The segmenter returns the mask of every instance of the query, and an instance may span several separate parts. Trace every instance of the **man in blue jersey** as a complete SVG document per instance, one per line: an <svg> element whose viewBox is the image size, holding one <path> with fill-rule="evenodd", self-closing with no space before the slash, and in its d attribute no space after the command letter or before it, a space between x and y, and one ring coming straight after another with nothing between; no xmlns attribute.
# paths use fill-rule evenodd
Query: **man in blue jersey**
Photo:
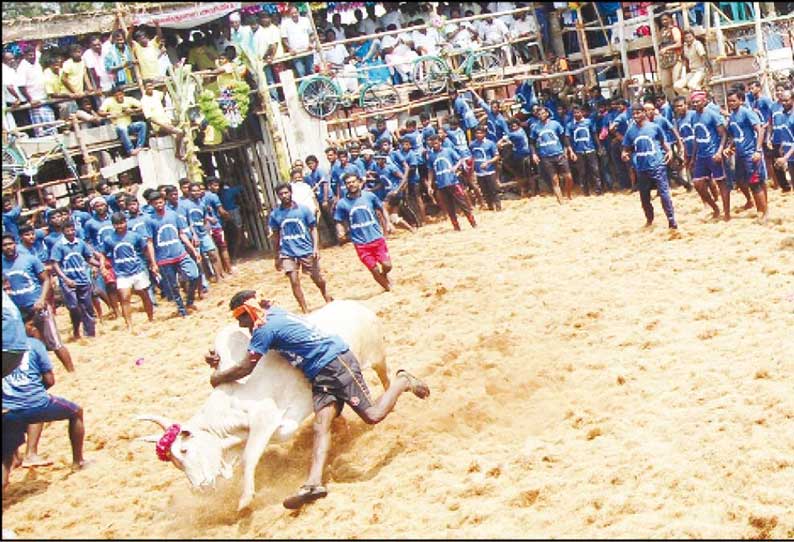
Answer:
<svg viewBox="0 0 794 542"><path fill-rule="evenodd" d="M646 217L646 226L651 226L654 218L654 212L650 194L653 185L656 185L668 223L669 228L677 229L672 200L667 177L666 164L672 157L672 151L661 128L653 122L649 121L642 105L638 103L632 107L632 118L635 123L628 128L622 144L623 148L622 159L627 162L633 159L637 174L637 185L644 213Z"/></svg>
<svg viewBox="0 0 794 542"><path fill-rule="evenodd" d="M3 233L9 233L16 239L18 239L18 222L21 215L21 206L17 205L12 195L5 195L3 198L3 204L2 223Z"/></svg>
<svg viewBox="0 0 794 542"><path fill-rule="evenodd" d="M193 182L189 186L189 198L184 204L189 225L195 234L194 243L198 240L198 247L205 265L208 261L207 271L214 283L224 278L223 268L218 255L218 250L215 244L210 231L210 213L202 195L203 189L201 184Z"/></svg>
<svg viewBox="0 0 794 542"><path fill-rule="evenodd" d="M171 209L167 209L165 200L159 192L154 192L149 195L149 204L153 206L155 214L151 216L150 229L155 255L156 262L162 277L161 283L166 296L177 304L179 316L187 316L188 312L197 310L194 304L194 300L199 278L199 272L196 262L201 262L201 256L186 235L188 226L183 217ZM177 275L180 271L187 279L187 298L185 304L180 293Z"/></svg>
<svg viewBox="0 0 794 542"><path fill-rule="evenodd" d="M440 130L438 134L446 133L446 139L460 156L462 158L461 167L462 174L461 179L474 196L475 203L482 209L484 206L484 200L479 186L474 183L473 160L471 152L469 148L468 139L464 130L460 127L458 118L453 115L447 117L448 125Z"/></svg>
<svg viewBox="0 0 794 542"><path fill-rule="evenodd" d="M309 208L292 201L292 186L288 183L281 183L275 187L276 195L280 201L280 205L272 210L268 223L273 236L274 256L276 270L285 273L289 278L293 294L303 313L309 312L300 283L300 271L309 275L327 303L333 300L326 292L326 282L322 275L320 267L319 239L316 226L316 218Z"/></svg>
<svg viewBox="0 0 794 542"><path fill-rule="evenodd" d="M778 157L783 156L787 150L783 148L783 143L790 137L789 119L794 111L794 101L791 90L783 89L778 91L776 87L776 93L778 97L778 101L773 104L770 118L771 132L768 139L771 146L773 156ZM786 174L785 169L776 168L777 181L783 192L787 192L791 191L791 186L786 178Z"/></svg>
<svg viewBox="0 0 794 542"><path fill-rule="evenodd" d="M85 336L94 337L96 333L95 325L96 317L93 304L93 288L88 263L99 269L100 264L93 249L80 239L76 238L74 222L67 220L62 227L63 236L53 247L50 253L50 259L54 270L59 279L64 302L70 314L74 339L79 339L81 323Z"/></svg>
<svg viewBox="0 0 794 542"><path fill-rule="evenodd" d="M571 199L573 180L566 154L571 155L570 143L562 126L550 118L550 112L548 108L540 108L539 113L539 122L534 126L530 135L532 158L535 164L540 166L541 171L551 185L558 202L562 206L562 193L560 187L560 176L563 180L567 199Z"/></svg>
<svg viewBox="0 0 794 542"><path fill-rule="evenodd" d="M93 212L92 217L86 221L84 229L84 239L95 249L100 246L105 236L113 231L108 205L103 196L96 196L90 202L90 206ZM119 311L119 300L115 275L112 268L112 262L105 260L94 282L97 290L106 292L106 297L113 314L113 318L117 318Z"/></svg>
<svg viewBox="0 0 794 542"><path fill-rule="evenodd" d="M415 207L415 211L412 209L417 219L417 224L419 227L423 226L426 219L426 214L424 202L422 196L421 179L419 171L424 161L424 157L420 158L420 153L424 153L423 146L419 151L413 150L411 138L403 137L400 142L400 146L392 154L393 159L398 168L401 168L403 175L403 181L397 191L406 193L409 205Z"/></svg>
<svg viewBox="0 0 794 542"><path fill-rule="evenodd" d="M736 163L735 176L738 183L746 190L748 186L752 190L753 198L757 210L760 216L760 222L765 224L768 219L768 209L765 189L766 174L763 156L764 126L758 115L752 110L744 105L744 96L737 90L731 90L727 96L727 105L731 112L729 120L729 132L732 138L731 145L726 150L727 157L734 153Z"/></svg>
<svg viewBox="0 0 794 542"><path fill-rule="evenodd" d="M452 103L452 108L459 121L460 125L467 131L471 130L476 127L479 123L472 107L463 94L461 94L457 88L451 88L448 94L449 98Z"/></svg>
<svg viewBox="0 0 794 542"><path fill-rule="evenodd" d="M608 129L611 139L610 144L611 159L616 179L622 189L630 189L634 187L635 183L635 176L634 171L630 164L623 161L621 157L622 147L622 141L631 119L627 100L620 98L616 98L612 100Z"/></svg>
<svg viewBox="0 0 794 542"><path fill-rule="evenodd" d="M41 330L48 349L54 351L69 373L75 371L69 350L63 345L51 310L48 306L47 300L52 286L49 273L42 263L35 257L29 254L18 251L16 242L11 234L6 233L2 238L2 271L4 281L8 281L8 292L14 302L24 316L34 312L36 324Z"/></svg>
<svg viewBox="0 0 794 542"><path fill-rule="evenodd" d="M469 201L464 190L459 181L457 171L462 165L464 158L460 156L454 148L442 148L441 136L437 135L430 138L430 149L428 153L429 181L438 195L437 200L441 206L447 213L455 231L460 231L460 226L458 222L456 209L460 207L473 229L477 226Z"/></svg>
<svg viewBox="0 0 794 542"><path fill-rule="evenodd" d="M99 251L102 256L111 260L117 279L117 285L121 303L122 313L128 332L133 333L131 302L131 296L133 291L141 298L148 320L153 322L153 303L148 291L150 286L149 271L156 277L160 272L155 257L151 236L137 233L129 229L129 221L123 213L114 213L111 218L114 229L113 233L105 237ZM148 270L144 263L144 258L148 265Z"/></svg>
<svg viewBox="0 0 794 542"><path fill-rule="evenodd" d="M788 117L787 130L784 131L781 141L780 150L781 156L775 160L774 166L782 171L785 176L785 167L787 164L789 175L793 181L794 179L794 111Z"/></svg>
<svg viewBox="0 0 794 542"><path fill-rule="evenodd" d="M474 173L487 204L489 210L501 211L502 207L496 182L496 171L495 164L501 159L496 143L486 137L487 129L481 125L474 129L474 140L470 146L474 164ZM519 186L523 186L524 177L518 176L525 173L525 169L519 165L519 170L515 173L518 178ZM518 130L526 137L519 125ZM524 160L518 157L516 161ZM512 152L515 156L515 148Z"/></svg>
<svg viewBox="0 0 794 542"><path fill-rule="evenodd" d="M590 196L591 186L597 195L602 195L601 180L597 153L600 149L600 144L595 133L595 127L590 118L586 118L584 109L576 104L573 109L573 120L566 126L566 134L571 144L571 150L569 157L581 187L585 196Z"/></svg>
<svg viewBox="0 0 794 542"><path fill-rule="evenodd" d="M388 274L393 267L384 235L392 232L393 228L383 212L383 205L372 192L362 191L363 179L356 173L347 173L344 178L347 193L337 204L334 214L334 218L336 222L337 236L342 244L348 237L345 225L349 231L349 238L353 244L360 260L368 269L377 283L387 291L391 291L391 283Z"/></svg>
<svg viewBox="0 0 794 542"><path fill-rule="evenodd" d="M206 190L203 194L202 199L208 213L208 221L212 238L217 248L223 272L227 274L232 274L233 270L232 266L224 229L224 221L229 220L230 215L223 205L219 195L221 187L220 180L216 177L208 177L205 181Z"/></svg>
<svg viewBox="0 0 794 542"><path fill-rule="evenodd" d="M702 91L694 91L690 97L695 109L692 121L694 137L694 157L690 159L688 166L692 171L692 177L696 188L704 202L712 208L715 218L719 218L719 210L705 184L714 181L718 183L723 205L724 220L730 220L730 194L732 187L727 181L723 165L723 156L727 135L724 119L719 113L707 107L706 94Z"/></svg>
<svg viewBox="0 0 794 542"><path fill-rule="evenodd" d="M253 371L260 359L270 350L277 350L293 365L302 371L311 384L315 416L312 461L307 480L296 494L284 500L284 508L295 509L327 495L327 490L323 485L323 473L331 441L331 422L340 414L346 402L366 424L378 424L393 410L401 393L409 391L422 400L430 396L430 389L424 382L403 370L399 370L380 398L373 399L364 379L357 359L346 342L341 337L324 332L303 318L258 300L254 291L246 290L237 293L230 301L229 307L240 326L248 329L251 333L248 356L238 364L225 370L217 370L219 358L212 350L204 359L214 370L209 381L213 387L245 377Z"/></svg>
<svg viewBox="0 0 794 542"><path fill-rule="evenodd" d="M333 209L334 201L331 189L329 170L319 167L319 159L314 155L310 155L305 159L305 163L309 171L303 180L313 188L319 207L319 213L323 220L331 237L332 244L337 244L335 224L333 218ZM335 149L330 148L333 152L334 161L336 157Z"/></svg>
<svg viewBox="0 0 794 542"><path fill-rule="evenodd" d="M781 172L774 167L774 161L777 156L775 147L772 143L773 130L772 129L772 118L773 110L777 109L776 102L764 94L762 83L758 80L754 80L749 85L749 91L745 96L747 105L758 115L764 126L765 140L769 143L764 146L764 152L767 172L771 177L779 186L784 187L788 186L785 176L785 171ZM776 86L775 91L776 97L779 101L780 94L785 88Z"/></svg>
<svg viewBox="0 0 794 542"><path fill-rule="evenodd" d="M687 187L687 191L691 191L692 187L690 183L681 174L683 160L680 161L675 158L683 154L683 143L677 129L674 124L663 115L657 108L655 101L651 98L645 98L643 105L647 119L662 128L666 141L673 151L673 158L667 163L667 173L671 186L674 180L679 186Z"/></svg>

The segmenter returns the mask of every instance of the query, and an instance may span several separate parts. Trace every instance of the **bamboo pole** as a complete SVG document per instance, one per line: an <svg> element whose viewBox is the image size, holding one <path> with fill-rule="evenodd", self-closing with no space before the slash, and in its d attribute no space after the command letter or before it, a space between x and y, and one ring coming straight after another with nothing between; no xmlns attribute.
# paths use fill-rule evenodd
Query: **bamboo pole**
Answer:
<svg viewBox="0 0 794 542"><path fill-rule="evenodd" d="M609 49L610 54L614 54L614 48L612 44L610 37L605 28L604 22L600 14L598 7L598 2L592 2L593 8L596 14L597 19L599 23L599 28L603 33ZM614 31L615 24L609 26Z"/></svg>
<svg viewBox="0 0 794 542"><path fill-rule="evenodd" d="M647 7L648 13L648 20L650 27L651 37L657 69L655 73L652 69L651 73L656 77L653 79L658 79L661 87L661 78L659 75L659 61L660 57L658 39L654 17L654 5L652 4ZM662 89L663 93L664 89Z"/></svg>
<svg viewBox="0 0 794 542"><path fill-rule="evenodd" d="M588 47L586 34L583 29L582 14L581 7L577 7L576 10L577 17L576 28L578 37L580 44L580 48L582 52L585 67L589 67L592 62ZM588 88L596 84L596 79L592 70L587 70L585 73Z"/></svg>
<svg viewBox="0 0 794 542"><path fill-rule="evenodd" d="M767 67L767 54L762 30L760 2L753 2L756 42L756 48L757 46L756 56L759 66L759 71L763 74L762 78L763 91L766 95L770 95L769 77L766 77Z"/></svg>
<svg viewBox="0 0 794 542"><path fill-rule="evenodd" d="M74 134L80 148L86 171L86 175L90 178L92 183L96 183L99 179L99 171L94 166L95 163L88 151L80 125L76 117L73 117L71 121ZM77 180L82 185L83 185L82 180ZM84 189L86 187L80 186Z"/></svg>
<svg viewBox="0 0 794 542"><path fill-rule="evenodd" d="M617 9L620 41L620 52L623 75L624 79L629 79L631 76L627 52L625 23L622 6L621 8Z"/></svg>

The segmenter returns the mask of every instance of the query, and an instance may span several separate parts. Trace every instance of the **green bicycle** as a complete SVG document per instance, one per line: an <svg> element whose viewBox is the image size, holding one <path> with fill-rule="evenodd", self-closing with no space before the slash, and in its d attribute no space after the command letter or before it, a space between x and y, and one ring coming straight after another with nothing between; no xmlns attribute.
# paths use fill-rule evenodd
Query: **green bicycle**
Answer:
<svg viewBox="0 0 794 542"><path fill-rule="evenodd" d="M504 70L499 56L491 51L469 51L461 64L457 68L451 67L446 58L452 56L451 50L443 50L439 56L431 55L420 56L413 61L412 70L412 76L414 83L420 91L426 94L434 95L449 89L457 82L473 80L486 81L496 80L502 78Z"/></svg>
<svg viewBox="0 0 794 542"><path fill-rule="evenodd" d="M317 75L301 82L298 92L301 103L308 114L317 118L325 118L331 115L338 107L349 108L355 103L367 112L373 112L390 108L400 103L400 97L394 86L388 83L370 82L361 85L357 93L344 90L336 80L326 75ZM384 117L389 118L395 115L386 113Z"/></svg>
<svg viewBox="0 0 794 542"><path fill-rule="evenodd" d="M35 184L34 179L42 164L53 158L56 154L60 153L69 171L76 180L80 179L76 164L65 146L63 135L52 135L33 139L38 145L50 143L53 145L35 159L31 159L20 143L20 139L13 132L9 132L3 136L8 142L2 146L2 187L3 191L12 187L22 175L29 177L31 185Z"/></svg>

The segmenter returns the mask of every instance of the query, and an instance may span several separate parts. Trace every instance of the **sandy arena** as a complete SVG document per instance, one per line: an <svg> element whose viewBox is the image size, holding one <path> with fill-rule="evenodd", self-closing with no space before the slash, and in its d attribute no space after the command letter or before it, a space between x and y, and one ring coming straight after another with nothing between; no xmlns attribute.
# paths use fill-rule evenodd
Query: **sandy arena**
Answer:
<svg viewBox="0 0 794 542"><path fill-rule="evenodd" d="M385 320L391 372L403 366L428 381L433 395L425 402L404 394L394 414L377 427L368 427L345 408L346 423L336 423L327 473L328 498L291 513L280 502L303 482L310 460L312 430L307 423L293 442L268 448L257 470L257 493L251 514L237 516L241 469L212 494L193 494L183 473L156 458L154 445L134 441L157 427L132 418L142 412L160 413L185 421L210 393L209 370L202 359L217 329L229 321L228 300L238 289L254 287L289 310L298 310L286 279L274 271L271 258L240 262L237 274L198 303L201 312L187 319L169 319L174 305L161 300L154 325L147 325L138 305L134 316L139 336L123 333L121 320L101 323L101 340L70 343L78 372L70 376L55 359L57 382L52 392L80 403L86 410L86 456L96 461L88 470L71 474L66 422L46 426L39 451L56 462L52 467L14 470L3 506L3 526L26 538L388 538L597 537L794 538L794 196L770 189L771 221L766 227L754 223L755 211L737 211L744 199L734 191L734 219L729 223L706 220L697 195L676 189L674 200L681 230L671 233L655 198L656 226L647 230L637 194L579 198L559 209L553 197L507 202L504 213L477 212L480 228L455 234L447 221L434 223L413 236L405 231L390 239L395 291L383 294L348 245L321 252L331 296L362 300ZM321 296L306 276L302 284L311 308L320 307ZM68 314L58 309L59 329L67 336ZM381 393L373 372L365 373L376 394Z"/></svg>

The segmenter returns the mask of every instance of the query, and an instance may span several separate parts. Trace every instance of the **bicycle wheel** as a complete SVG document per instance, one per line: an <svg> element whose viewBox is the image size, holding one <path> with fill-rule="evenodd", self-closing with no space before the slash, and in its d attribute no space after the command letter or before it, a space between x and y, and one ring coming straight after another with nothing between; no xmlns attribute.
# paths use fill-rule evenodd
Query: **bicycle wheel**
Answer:
<svg viewBox="0 0 794 542"><path fill-rule="evenodd" d="M491 81L503 78L504 69L498 55L488 51L482 52L474 53L467 62L466 73L471 79L475 79L481 81Z"/></svg>
<svg viewBox="0 0 794 542"><path fill-rule="evenodd" d="M420 91L431 95L443 92L447 86L450 71L448 65L443 59L433 56L423 56L414 60L412 68L412 76L414 83Z"/></svg>
<svg viewBox="0 0 794 542"><path fill-rule="evenodd" d="M23 169L15 154L10 150L6 148L2 148L2 155L3 160L2 167L2 189L5 190L13 186Z"/></svg>
<svg viewBox="0 0 794 542"><path fill-rule="evenodd" d="M299 90L299 95L302 104L307 113L317 118L325 118L332 114L338 106L341 96L340 90L330 78L320 76L304 81Z"/></svg>
<svg viewBox="0 0 794 542"><path fill-rule="evenodd" d="M371 112L380 111L392 108L400 103L400 98L398 92L392 84L372 84L362 89L359 101L359 105L367 112ZM384 118L393 118L396 112L388 112L383 114Z"/></svg>

